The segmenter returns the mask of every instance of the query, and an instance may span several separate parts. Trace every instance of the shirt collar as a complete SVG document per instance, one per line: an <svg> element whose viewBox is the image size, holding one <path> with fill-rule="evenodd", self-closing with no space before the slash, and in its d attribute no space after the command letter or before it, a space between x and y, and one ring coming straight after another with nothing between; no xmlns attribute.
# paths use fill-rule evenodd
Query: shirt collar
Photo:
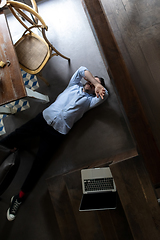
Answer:
<svg viewBox="0 0 160 240"><path fill-rule="evenodd" d="M90 94L83 91L83 87L80 87L80 91L79 89L80 94L85 95L88 97L88 96L92 97L96 97L95 96L94 94Z"/></svg>

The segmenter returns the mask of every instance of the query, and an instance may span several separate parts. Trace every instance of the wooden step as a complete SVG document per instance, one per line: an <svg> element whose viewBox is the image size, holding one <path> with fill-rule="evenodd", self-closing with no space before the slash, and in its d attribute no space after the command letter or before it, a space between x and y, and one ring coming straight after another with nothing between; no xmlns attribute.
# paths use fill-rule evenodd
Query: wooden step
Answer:
<svg viewBox="0 0 160 240"><path fill-rule="evenodd" d="M69 240L80 240L80 234L77 226L76 221L72 207L70 201L68 193L65 182L63 178L63 176L56 176L58 177L51 178L48 182L48 187L51 199L55 212L57 220L59 227L60 232L62 237L62 239Z"/></svg>
<svg viewBox="0 0 160 240"><path fill-rule="evenodd" d="M87 239L88 240L94 240L100 239L98 240L104 239L111 240L115 239L116 240L122 239L124 240L126 236L127 240L133 239L123 210L123 209L119 200L118 202L117 209L115 210L93 211L87 212L79 212L79 208L80 202L82 195L82 190L81 181L80 170L78 170L70 174L66 174L64 177L70 198L72 206L81 235L81 239L83 240ZM78 194L77 192L78 189Z"/></svg>
<svg viewBox="0 0 160 240"><path fill-rule="evenodd" d="M156 194L142 160L140 157L134 157L127 160L111 164L110 166L116 185L120 199L133 235L135 240L143 240L141 239L149 240L153 239L158 240L160 239L160 208L157 199Z"/></svg>
<svg viewBox="0 0 160 240"><path fill-rule="evenodd" d="M47 180L48 188L51 198L57 219L57 220L62 237L62 239L67 240L75 239L88 240L133 240L133 238L126 218L121 204L119 200L118 201L117 210L93 211L80 212L79 209L82 193L80 169L75 171L65 174L61 176L54 177Z"/></svg>

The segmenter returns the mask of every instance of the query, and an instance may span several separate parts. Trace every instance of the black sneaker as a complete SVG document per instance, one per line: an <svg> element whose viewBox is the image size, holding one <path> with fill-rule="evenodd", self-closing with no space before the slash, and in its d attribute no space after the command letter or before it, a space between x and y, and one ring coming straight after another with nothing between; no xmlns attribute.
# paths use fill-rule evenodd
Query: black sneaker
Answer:
<svg viewBox="0 0 160 240"><path fill-rule="evenodd" d="M15 218L18 210L22 202L18 196L17 194L15 197L14 195L11 199L11 205L7 212L7 218L9 221L13 221Z"/></svg>

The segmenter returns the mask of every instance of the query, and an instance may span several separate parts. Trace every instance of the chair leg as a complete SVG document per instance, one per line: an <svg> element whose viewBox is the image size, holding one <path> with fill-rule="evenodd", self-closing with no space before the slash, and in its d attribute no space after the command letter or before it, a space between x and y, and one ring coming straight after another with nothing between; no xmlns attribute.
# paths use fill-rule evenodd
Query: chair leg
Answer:
<svg viewBox="0 0 160 240"><path fill-rule="evenodd" d="M47 80L43 77L41 72L37 73L39 74L36 74L41 80L45 82L48 87L50 85Z"/></svg>
<svg viewBox="0 0 160 240"><path fill-rule="evenodd" d="M61 56L61 57L67 59L70 63L70 58L69 58L65 56L59 52L58 51L58 55Z"/></svg>
<svg viewBox="0 0 160 240"><path fill-rule="evenodd" d="M51 56L57 55L62 56L60 57L67 59L70 63L70 58L67 57L62 54L56 49L52 46L54 45L51 45L52 50L58 54L54 54Z"/></svg>

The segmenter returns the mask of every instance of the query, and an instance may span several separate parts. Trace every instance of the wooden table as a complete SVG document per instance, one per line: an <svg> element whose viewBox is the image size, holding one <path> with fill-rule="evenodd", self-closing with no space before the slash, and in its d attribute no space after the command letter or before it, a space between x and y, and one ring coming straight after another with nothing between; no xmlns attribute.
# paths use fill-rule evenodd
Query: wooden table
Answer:
<svg viewBox="0 0 160 240"><path fill-rule="evenodd" d="M3 67L4 68L0 67L0 105L2 105L27 96L23 81L22 76L20 69L19 64L17 57L11 38L6 17L3 11L0 11L0 62L2 61L7 64ZM8 63L6 62L9 61Z"/></svg>
<svg viewBox="0 0 160 240"><path fill-rule="evenodd" d="M0 67L0 107L0 113L5 113L12 114L11 110L2 106L6 104L28 96L32 97L44 102L48 102L49 100L48 96L35 92L30 89L25 88L18 60L12 41L9 28L6 17L4 12L1 8L0 11L0 62L6 63L4 67Z"/></svg>

